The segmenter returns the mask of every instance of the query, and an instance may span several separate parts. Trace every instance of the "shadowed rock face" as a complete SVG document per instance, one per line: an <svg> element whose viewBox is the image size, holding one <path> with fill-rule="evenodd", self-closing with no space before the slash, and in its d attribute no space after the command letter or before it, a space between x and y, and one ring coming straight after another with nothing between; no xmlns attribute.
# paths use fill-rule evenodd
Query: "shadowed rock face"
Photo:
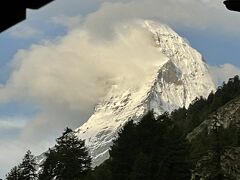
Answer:
<svg viewBox="0 0 240 180"><path fill-rule="evenodd" d="M239 180L240 178L240 148L238 147L228 147L230 148L226 149L225 150L220 158L221 160L221 167L223 175L225 176L224 179L230 179L226 177L232 177L232 179L237 180ZM211 170L209 167L208 162L211 162L213 157L213 154L209 152L208 154L203 157L199 160L193 173L192 176L191 180L199 180L201 177L201 180L206 180L211 179Z"/></svg>
<svg viewBox="0 0 240 180"><path fill-rule="evenodd" d="M163 79L165 83L178 85L182 85L184 83L181 81L181 77L182 75L181 70L179 70L171 60L168 62L163 66L161 71L159 72L158 79Z"/></svg>
<svg viewBox="0 0 240 180"><path fill-rule="evenodd" d="M0 33L9 28L22 21L26 19L26 10L27 8L32 9L38 9L49 3L53 1L54 0L16 0L4 0L0 6Z"/></svg>
<svg viewBox="0 0 240 180"><path fill-rule="evenodd" d="M219 127L227 128L231 125L240 128L240 97L237 97L223 106L218 109L213 113L204 121L196 128L190 133L188 134L187 138L190 142L196 138L206 129L208 130L208 135L214 129L216 128L216 124ZM240 147L230 146L225 146L223 151L220 157L220 162L221 168L223 175L228 177L231 176L232 178L237 180L240 179ZM197 163L192 175L192 180L197 180L200 176L202 180L207 180L211 174L211 169L209 169L209 162L212 162L213 157L213 153L210 151L200 159Z"/></svg>
<svg viewBox="0 0 240 180"><path fill-rule="evenodd" d="M196 128L190 133L188 134L187 139L191 141L201 133L202 133L204 129L208 129L209 133L213 128L215 122L216 120L218 124L225 128L229 127L230 124L234 124L235 126L240 127L240 97L234 99L222 107L212 114Z"/></svg>

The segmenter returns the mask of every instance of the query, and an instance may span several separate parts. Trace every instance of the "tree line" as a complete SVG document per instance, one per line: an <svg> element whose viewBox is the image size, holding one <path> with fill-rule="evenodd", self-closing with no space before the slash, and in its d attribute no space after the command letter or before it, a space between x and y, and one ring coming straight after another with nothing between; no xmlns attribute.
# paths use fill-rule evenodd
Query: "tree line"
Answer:
<svg viewBox="0 0 240 180"><path fill-rule="evenodd" d="M157 117L153 112L148 112L139 122L129 121L119 133L118 137L114 142L109 152L111 157L98 167L91 168L91 158L85 145L84 141L78 139L75 133L68 127L56 141L56 145L46 153L46 159L38 172L36 172L34 158L29 150L25 155L22 162L11 170L7 175L7 180L35 180L33 179L46 180L56 179L59 180L191 180L223 180L227 179L232 180L236 180L240 178L240 133L239 127L234 124L230 124L227 128L222 127L215 118L212 119L213 128L211 130L205 129L189 142L186 136L202 123L209 115L228 102L240 95L240 81L238 76L236 76L218 88L216 92L209 95L207 99L201 98L196 99L187 109L184 107L175 111L170 114L166 113Z"/></svg>
<svg viewBox="0 0 240 180"><path fill-rule="evenodd" d="M50 180L54 179L61 180L77 180L81 179L86 176L86 175L91 169L91 158L89 155L84 141L79 139L74 132L74 131L69 128L66 128L60 137L56 139L56 144L53 148L49 149L47 153L45 153L46 158L44 162L39 166L37 166L35 157L30 153L32 152L28 150L22 161L19 165L14 167L6 176L7 180Z"/></svg>

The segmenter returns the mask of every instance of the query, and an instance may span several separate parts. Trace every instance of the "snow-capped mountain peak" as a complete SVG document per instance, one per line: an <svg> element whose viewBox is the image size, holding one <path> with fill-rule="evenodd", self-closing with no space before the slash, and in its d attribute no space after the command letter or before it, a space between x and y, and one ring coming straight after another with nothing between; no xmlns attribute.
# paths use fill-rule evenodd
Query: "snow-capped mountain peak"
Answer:
<svg viewBox="0 0 240 180"><path fill-rule="evenodd" d="M122 89L120 84L113 85L107 94L97 105L93 114L88 121L76 130L78 137L85 140L93 158L93 164L94 166L98 165L108 158L108 151L113 141L117 136L118 131L122 128L125 123L131 119L138 120L148 111L152 110L159 115L166 111L170 112L177 108L185 106L186 108L197 97L201 96L206 97L210 92L215 90L215 87L209 74L208 69L200 53L191 47L185 39L181 37L169 27L165 25L151 21L144 21L140 24L152 34L152 41L159 52L159 58L160 64L152 74L147 81L142 83L137 89ZM162 53L165 59L163 60Z"/></svg>

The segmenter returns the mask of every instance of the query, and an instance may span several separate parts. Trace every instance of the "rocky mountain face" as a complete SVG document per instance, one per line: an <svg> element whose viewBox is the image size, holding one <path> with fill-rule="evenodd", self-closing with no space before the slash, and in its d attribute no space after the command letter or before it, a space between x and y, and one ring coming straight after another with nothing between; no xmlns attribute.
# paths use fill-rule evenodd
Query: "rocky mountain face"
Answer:
<svg viewBox="0 0 240 180"><path fill-rule="evenodd" d="M224 106L219 108L216 112L213 113L196 128L190 133L188 134L187 138L190 142L191 141L196 137L202 133L206 128L209 134L210 133L212 129L216 126L220 127L227 128L231 125L229 124L233 124L237 127L240 128L240 118L239 120L240 114L240 97L238 97L229 102L225 105Z"/></svg>
<svg viewBox="0 0 240 180"><path fill-rule="evenodd" d="M117 84L112 86L112 87L103 99L97 105L93 114L86 123L79 127L76 131L78 137L85 140L87 147L88 147L93 158L93 166L96 166L100 164L109 157L108 151L117 135L119 131L124 125L128 121L132 119L137 121L147 112L151 110L157 115L164 113L165 111L170 112L180 107L188 107L189 105L195 98L200 96L207 97L210 92L215 90L215 86L209 74L208 69L200 53L191 47L185 39L181 37L169 27L165 25L150 21L145 21L140 25L142 26L152 33L152 41L159 52L159 60L162 60L162 53L167 60L159 67L153 77L136 89L132 89L130 88L123 91L120 85Z"/></svg>
<svg viewBox="0 0 240 180"><path fill-rule="evenodd" d="M240 148L235 145L228 145L232 143L229 140L229 144L225 145L224 144L229 134L223 131L229 130L231 134L230 138L234 141L234 133L238 133L236 135L239 139L240 118L239 120L240 114L240 97L237 97L218 109L207 117L201 124L190 133L188 134L187 139L191 142L198 138L203 134L208 134L204 136L206 139L215 131L215 133L218 132L218 138L221 148L217 148L219 149L219 159L220 163L221 171L223 175L227 180L230 176L233 179L240 179ZM215 152L213 153L211 150L201 158L197 163L192 175L192 180L200 179L198 178L205 179L209 179L213 172L210 165L214 158ZM216 138L215 143L217 142ZM239 143L237 139L237 143Z"/></svg>

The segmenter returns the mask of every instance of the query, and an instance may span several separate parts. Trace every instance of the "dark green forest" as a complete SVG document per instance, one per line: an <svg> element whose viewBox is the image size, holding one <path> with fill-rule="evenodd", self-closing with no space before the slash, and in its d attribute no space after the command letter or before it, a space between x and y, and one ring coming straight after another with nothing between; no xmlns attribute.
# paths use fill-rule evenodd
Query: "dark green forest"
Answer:
<svg viewBox="0 0 240 180"><path fill-rule="evenodd" d="M216 92L209 95L207 99L201 98L196 99L187 109L184 107L174 111L171 114L165 113L157 117L153 112L149 112L140 121L129 121L119 133L118 138L114 141L110 151L110 158L101 165L91 169L91 159L85 146L84 141L78 139L73 131L67 128L62 135L57 139L55 147L50 149L46 154L46 160L41 166L41 171L36 173L34 158L28 150L21 164L13 168L6 176L7 180L20 180L35 179L46 180L50 179L69 180L191 180L198 180L202 179L207 180L235 180L240 179L240 132L239 125L235 123L231 123L225 128L214 115L217 110L233 100L240 97L240 81L238 76L235 76L218 88ZM202 125L208 117L213 117L210 121L211 127ZM194 136L190 138L191 133L201 126L201 131Z"/></svg>

